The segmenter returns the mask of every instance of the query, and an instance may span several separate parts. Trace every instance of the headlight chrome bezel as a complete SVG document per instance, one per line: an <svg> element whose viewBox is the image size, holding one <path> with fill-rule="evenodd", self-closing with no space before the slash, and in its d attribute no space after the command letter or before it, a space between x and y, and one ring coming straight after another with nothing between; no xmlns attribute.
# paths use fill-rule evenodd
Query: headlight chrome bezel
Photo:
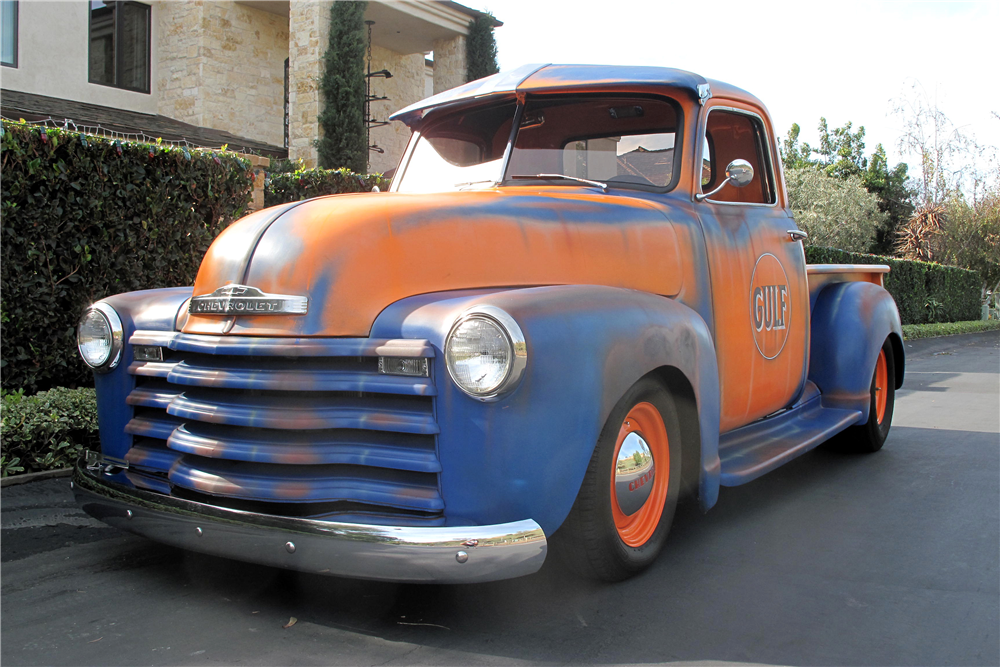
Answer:
<svg viewBox="0 0 1000 667"><path fill-rule="evenodd" d="M109 372L118 366L122 359L124 347L123 324L117 312L109 305L103 302L98 302L86 309L78 321L76 338L78 351L85 364L97 373L105 373ZM91 312L97 312L104 320L108 326L110 334L110 347L108 357L100 364L95 366L85 357L81 349L80 337L82 324Z"/></svg>
<svg viewBox="0 0 1000 667"><path fill-rule="evenodd" d="M524 334L514 319L506 311L494 306L480 305L467 310L454 322L445 340L445 364L452 382L464 393L472 398L484 402L499 400L515 389L520 382L527 364L527 348ZM478 393L466 387L458 380L455 370L453 369L449 352L454 334L462 325L473 319L479 319L488 321L499 328L506 338L511 351L510 362L504 378L497 387L489 391Z"/></svg>

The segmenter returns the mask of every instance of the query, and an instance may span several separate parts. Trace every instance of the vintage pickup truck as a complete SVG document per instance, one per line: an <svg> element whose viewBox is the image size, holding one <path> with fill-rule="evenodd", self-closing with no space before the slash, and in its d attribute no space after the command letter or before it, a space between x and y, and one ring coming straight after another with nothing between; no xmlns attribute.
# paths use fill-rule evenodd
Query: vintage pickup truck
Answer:
<svg viewBox="0 0 1000 667"><path fill-rule="evenodd" d="M720 487L746 483L838 435L862 451L878 451L887 436L904 362L899 312L882 284L887 266L806 265L802 240L789 209L773 127L763 103L740 89L684 71L664 68L532 65L463 85L395 113L414 132L388 192L319 197L255 212L226 229L209 248L193 286L120 294L94 303L77 328L80 353L95 371L102 447L79 462L72 484L85 511L122 530L202 552L316 573L412 582L477 582L526 575L540 568L551 545L575 571L617 581L647 568L664 544L679 497L690 494L706 511L718 501Z"/></svg>

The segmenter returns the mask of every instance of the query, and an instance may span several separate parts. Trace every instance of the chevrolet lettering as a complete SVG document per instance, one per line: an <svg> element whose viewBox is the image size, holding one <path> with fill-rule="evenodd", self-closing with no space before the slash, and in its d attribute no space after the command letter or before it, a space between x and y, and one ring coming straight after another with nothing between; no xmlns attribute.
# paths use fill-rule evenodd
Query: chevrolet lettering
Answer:
<svg viewBox="0 0 1000 667"><path fill-rule="evenodd" d="M888 266L808 265L779 164L778 138L764 103L737 87L682 70L652 67L535 64L467 83L404 108L391 117L410 138L388 191L319 197L256 211L225 229L206 251L193 285L106 296L84 311L78 330L79 353L95 371L101 442L74 471L74 492L84 511L117 528L182 548L305 572L387 581L469 583L529 575L551 557L583 576L615 582L642 572L665 546L679 498L689 494L705 511L728 499L724 488L749 483L839 434L859 452L876 452L886 440L905 364L898 310L882 283Z"/></svg>
<svg viewBox="0 0 1000 667"><path fill-rule="evenodd" d="M266 294L254 287L239 285L226 285L207 295L192 297L188 311L192 314L218 314L222 315L241 314L307 314L308 298L304 296L297 296Z"/></svg>

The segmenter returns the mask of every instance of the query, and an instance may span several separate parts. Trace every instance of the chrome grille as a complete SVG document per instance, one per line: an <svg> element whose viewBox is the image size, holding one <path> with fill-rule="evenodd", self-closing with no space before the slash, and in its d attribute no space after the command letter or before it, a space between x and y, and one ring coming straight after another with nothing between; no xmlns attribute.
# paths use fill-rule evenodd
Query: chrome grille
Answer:
<svg viewBox="0 0 1000 667"><path fill-rule="evenodd" d="M431 378L379 375L378 356L434 357L434 350L426 341L355 339L282 339L200 336L175 333L136 331L129 343L164 347L164 361L133 362L127 370L137 381L127 400L134 413L125 430L134 437L127 458L133 483L159 492L209 497L217 504L244 507L249 503L297 516L350 514L404 516L409 520L441 521L444 506L437 479L441 469L436 450L435 388Z"/></svg>

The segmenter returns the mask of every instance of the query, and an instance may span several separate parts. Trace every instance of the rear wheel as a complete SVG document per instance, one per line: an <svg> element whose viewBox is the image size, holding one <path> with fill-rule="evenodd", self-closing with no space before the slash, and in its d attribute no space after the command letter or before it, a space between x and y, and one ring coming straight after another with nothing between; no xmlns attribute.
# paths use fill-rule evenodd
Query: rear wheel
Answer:
<svg viewBox="0 0 1000 667"><path fill-rule="evenodd" d="M681 455L680 437L675 406L669 393L656 381L646 377L632 387L613 409L600 435L579 494L567 520L553 538L553 548L572 569L583 576L609 581L619 581L634 575L650 565L663 547L676 507L680 489Z"/></svg>
<svg viewBox="0 0 1000 667"><path fill-rule="evenodd" d="M887 339L884 343L877 358L871 385L870 407L869 418L865 424L851 427L847 433L851 447L857 451L868 453L880 450L886 439L890 429L894 405L895 377L894 361L891 342Z"/></svg>

